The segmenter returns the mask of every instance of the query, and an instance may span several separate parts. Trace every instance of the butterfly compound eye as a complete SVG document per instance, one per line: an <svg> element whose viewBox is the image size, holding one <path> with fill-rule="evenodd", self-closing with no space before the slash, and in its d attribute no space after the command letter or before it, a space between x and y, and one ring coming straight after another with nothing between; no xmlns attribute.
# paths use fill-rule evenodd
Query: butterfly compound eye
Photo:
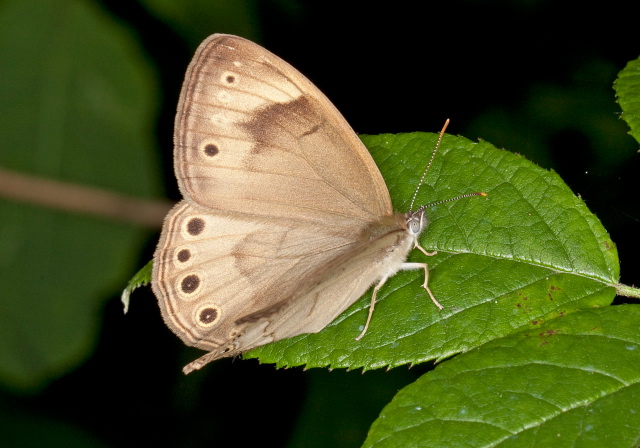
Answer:
<svg viewBox="0 0 640 448"><path fill-rule="evenodd" d="M411 232L411 233L416 234L420 233L421 229L421 224L419 220L415 217L412 217L409 222L409 228Z"/></svg>

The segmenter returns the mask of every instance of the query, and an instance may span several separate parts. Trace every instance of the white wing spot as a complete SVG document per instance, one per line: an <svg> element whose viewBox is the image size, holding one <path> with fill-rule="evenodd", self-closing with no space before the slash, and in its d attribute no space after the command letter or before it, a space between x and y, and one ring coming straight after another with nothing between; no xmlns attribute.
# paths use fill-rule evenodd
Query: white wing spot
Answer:
<svg viewBox="0 0 640 448"><path fill-rule="evenodd" d="M220 90L217 95L218 100L223 103L227 103L231 101L232 97L232 95L226 90Z"/></svg>
<svg viewBox="0 0 640 448"><path fill-rule="evenodd" d="M230 123L230 121L229 117L228 117L223 114L212 114L210 117L210 121L215 124L218 125L222 126L226 125Z"/></svg>

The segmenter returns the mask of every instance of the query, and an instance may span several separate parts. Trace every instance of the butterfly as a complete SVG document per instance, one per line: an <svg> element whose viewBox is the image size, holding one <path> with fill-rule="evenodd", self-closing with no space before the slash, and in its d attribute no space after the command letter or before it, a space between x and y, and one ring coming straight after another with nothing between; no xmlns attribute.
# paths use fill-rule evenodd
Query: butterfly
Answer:
<svg viewBox="0 0 640 448"><path fill-rule="evenodd" d="M424 269L424 287L435 304L442 309L428 287L428 264L405 262L408 254L414 247L431 256L417 241L426 224L425 207L405 213L394 213L387 187L371 155L336 108L307 78L286 62L255 43L237 36L216 34L206 39L198 48L186 72L175 119L174 148L175 172L183 199L167 214L154 258L152 286L165 322L186 344L209 352L184 368L186 374L216 359L237 355L255 347L300 334L319 332L375 284L367 322L359 338L366 332L379 288L400 269Z"/></svg>

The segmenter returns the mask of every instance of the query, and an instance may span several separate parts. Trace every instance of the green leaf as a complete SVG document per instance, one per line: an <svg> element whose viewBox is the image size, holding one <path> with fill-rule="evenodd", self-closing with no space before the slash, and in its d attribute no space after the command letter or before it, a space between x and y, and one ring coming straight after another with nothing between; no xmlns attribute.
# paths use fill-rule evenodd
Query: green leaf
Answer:
<svg viewBox="0 0 640 448"><path fill-rule="evenodd" d="M152 13L175 29L183 38L195 46L212 33L226 33L239 35L252 40L259 40L259 23L258 2L254 0L185 0L177 2L173 0L142 0L142 4Z"/></svg>
<svg viewBox="0 0 640 448"><path fill-rule="evenodd" d="M132 196L150 197L159 191L158 169L153 150L153 122L157 93L151 71L133 37L90 2L74 0L3 1L0 17L0 84L4 87L0 99L0 167L30 175L63 182L67 185L84 185ZM0 381L6 386L33 391L78 365L92 350L98 329L100 306L129 272L136 261L135 248L141 246L147 233L133 225L116 223L92 216L69 213L2 199L0 203L0 350Z"/></svg>
<svg viewBox="0 0 640 448"><path fill-rule="evenodd" d="M364 446L369 447L415 446L428 447L456 446L475 447L497 446L504 447L629 447L637 445L640 426L640 305L626 305L583 311L558 318L536 329L527 329L488 343L476 350L460 355L438 367L399 392L374 423Z"/></svg>
<svg viewBox="0 0 640 448"><path fill-rule="evenodd" d="M640 58L629 62L625 68L618 74L618 77L614 84L614 88L618 96L618 101L623 111L621 116L627 123L631 129L630 134L640 143Z"/></svg>
<svg viewBox="0 0 640 448"><path fill-rule="evenodd" d="M608 305L614 297L619 270L615 246L598 220L555 174L535 166L522 157L495 148L485 142L475 143L461 137L446 136L418 197L418 205L479 191L487 192L487 198L472 197L428 208L429 226L420 240L426 250L437 250L439 254L428 259L430 269L429 286L445 310L437 310L421 287L423 276L419 271L400 272L381 289L369 331L361 341L354 341L365 323L370 300L370 293L357 302L321 332L283 340L254 350L245 355L280 366L335 367L370 369L445 358L506 335L521 327L536 327L553 318L582 309ZM386 181L397 210L407 210L412 195L437 139L435 134L412 134L363 136ZM423 261L427 257L414 250L408 260Z"/></svg>
<svg viewBox="0 0 640 448"><path fill-rule="evenodd" d="M549 82L538 78L534 83L523 87L522 96L508 105L504 102L501 106L491 103L480 105L480 110L463 133L469 137L477 136L524 155L544 166L557 166L563 158L589 160L598 168L598 172L616 170L621 164L625 164L634 148L633 142L625 135L626 125L619 120L619 107L611 101L611 83L617 74L615 66L603 59L595 58L588 61L584 60L571 68L565 75L571 81L566 83ZM560 139L571 134L570 144L560 143ZM582 147L580 137L589 141L588 148ZM594 175L593 167L588 174ZM592 181L597 185L597 178ZM592 195L593 201L598 196ZM576 161L571 166L576 167Z"/></svg>
<svg viewBox="0 0 640 448"><path fill-rule="evenodd" d="M124 307L124 311L125 315L128 311L130 302L130 296L133 291L139 287L147 285L151 283L152 275L153 260L150 260L147 264L136 273L129 282L121 296L121 301Z"/></svg>

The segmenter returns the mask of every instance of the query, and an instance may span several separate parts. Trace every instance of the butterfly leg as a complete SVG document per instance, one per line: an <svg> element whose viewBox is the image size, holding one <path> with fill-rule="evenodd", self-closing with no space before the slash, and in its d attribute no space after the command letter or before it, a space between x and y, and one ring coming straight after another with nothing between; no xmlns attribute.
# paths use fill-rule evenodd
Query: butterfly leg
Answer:
<svg viewBox="0 0 640 448"><path fill-rule="evenodd" d="M380 288L384 285L389 276L384 276L380 281L374 288L372 295L368 316L365 324L364 328L358 337L355 338L356 341L358 341L364 336L367 331L370 322L372 317L375 305L377 293Z"/></svg>
<svg viewBox="0 0 640 448"><path fill-rule="evenodd" d="M434 304L442 311L443 307L435 298L428 286L428 268L427 264L423 264L425 272L425 280L423 286L425 288ZM428 256L433 256L437 254L437 251L429 252L419 245L416 240L414 247L418 249ZM407 264L409 263L404 263Z"/></svg>
<svg viewBox="0 0 640 448"><path fill-rule="evenodd" d="M424 269L425 275L425 279L422 286L424 287L434 304L441 310L444 308L435 298L428 285L428 279L429 275L428 266L426 263L406 263L406 262L401 265L400 270ZM366 333L372 317L375 305L377 293L390 276L384 276L374 288L368 314L367 320L363 330L355 340L360 340ZM416 242L414 247L418 249L428 256L432 256L437 254L437 251L429 252L424 249Z"/></svg>
<svg viewBox="0 0 640 448"><path fill-rule="evenodd" d="M437 251L429 252L427 251L416 242L414 248L416 248L423 252L425 255L429 256L433 256L437 254Z"/></svg>
<svg viewBox="0 0 640 448"><path fill-rule="evenodd" d="M403 263L401 266L401 270L424 269L425 275L425 279L423 285L422 285L425 289L433 302L440 310L445 309L435 298L433 294L428 286L428 282L429 274L428 265L425 263Z"/></svg>

